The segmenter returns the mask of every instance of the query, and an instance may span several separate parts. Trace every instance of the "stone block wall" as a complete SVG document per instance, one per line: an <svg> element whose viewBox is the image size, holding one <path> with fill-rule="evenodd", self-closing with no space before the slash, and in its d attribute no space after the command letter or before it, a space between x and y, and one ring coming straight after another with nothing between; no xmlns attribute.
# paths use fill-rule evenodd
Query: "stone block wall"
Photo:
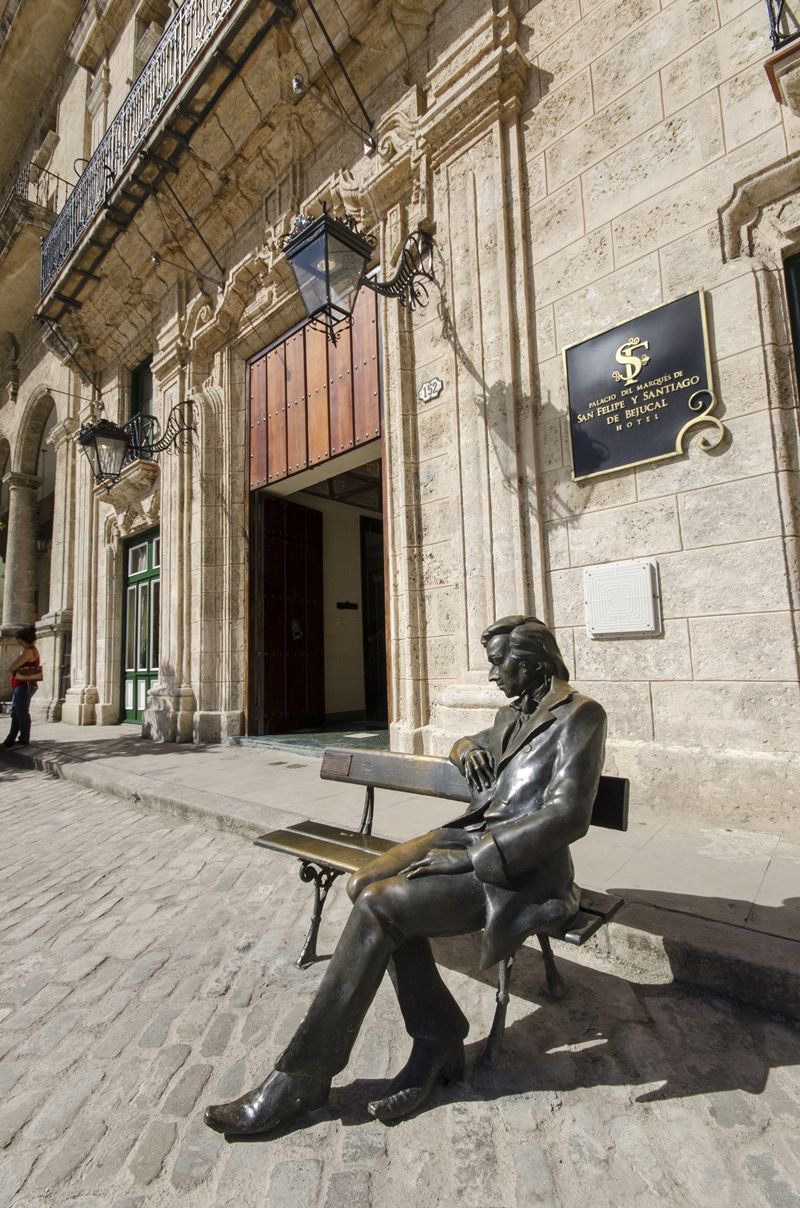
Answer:
<svg viewBox="0 0 800 1208"><path fill-rule="evenodd" d="M672 808L727 811L741 821L764 821L798 805L790 774L800 753L796 607L796 400L781 276L781 258L793 245L780 229L762 234L758 257L729 255L724 230L726 210L739 185L796 153L797 119L775 100L763 64L771 48L763 3L718 4L705 0L586 3L541 0L520 13L515 36L529 67L519 115L524 165L524 253L528 296L533 313L530 395L535 416L534 488L527 499L541 526L543 573L524 605L553 622L576 684L605 703L610 715L610 766L631 774L648 796ZM695 436L686 456L579 483L572 481L563 348L698 288L707 291L711 350L724 442L709 454ZM585 631L583 573L588 565L651 556L658 562L665 625L659 637L593 641ZM491 699L479 688L472 631L467 654L461 643L462 682L432 684L431 716L425 748L443 751L458 727L478 729ZM503 412L502 381L490 365L501 317L480 275L481 352L490 353L475 438L499 464L504 451L492 448L493 419ZM479 303L468 259L479 255L474 232L464 233L472 200L458 198L458 174L469 160L465 154L444 190L464 232L451 277L458 330ZM464 454L452 478L478 511L462 532L477 535L495 502L472 493ZM445 400L425 413L424 428L454 457ZM475 539L475 579L487 596L481 615L503 611L479 557L488 534ZM458 404L459 424L470 424L469 393ZM506 552L493 541L493 569L506 567ZM482 197L472 172L473 195L488 206L499 196ZM525 395L513 390L519 420ZM468 709L469 681L477 709Z"/></svg>

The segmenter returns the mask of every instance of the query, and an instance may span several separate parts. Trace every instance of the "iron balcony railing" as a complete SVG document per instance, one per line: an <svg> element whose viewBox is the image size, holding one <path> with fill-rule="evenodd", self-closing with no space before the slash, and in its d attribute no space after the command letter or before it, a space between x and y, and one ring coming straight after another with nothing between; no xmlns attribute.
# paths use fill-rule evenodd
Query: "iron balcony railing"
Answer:
<svg viewBox="0 0 800 1208"><path fill-rule="evenodd" d="M122 176L133 157L156 126L184 78L200 58L204 49L241 0L186 0L167 25L162 36L119 111L107 130L42 245L41 294L46 293L92 220L103 207L114 185Z"/></svg>
<svg viewBox="0 0 800 1208"><path fill-rule="evenodd" d="M778 51L791 42L800 37L800 22L794 10L796 5L791 6L784 0L766 0L769 16L771 39L773 51Z"/></svg>
<svg viewBox="0 0 800 1208"><path fill-rule="evenodd" d="M16 197L28 200L55 214L59 212L67 201L72 185L56 174L28 162L23 167L3 198L0 208L0 223Z"/></svg>

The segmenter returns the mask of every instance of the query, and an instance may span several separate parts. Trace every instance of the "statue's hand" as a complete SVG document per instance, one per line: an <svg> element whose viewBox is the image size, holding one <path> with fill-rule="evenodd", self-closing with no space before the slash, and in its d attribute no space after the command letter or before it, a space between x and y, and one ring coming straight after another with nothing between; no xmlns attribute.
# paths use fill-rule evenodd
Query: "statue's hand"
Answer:
<svg viewBox="0 0 800 1208"><path fill-rule="evenodd" d="M494 762L490 752L483 748L473 747L464 756L462 762L463 772L468 784L474 793L480 793L487 789L491 788L495 780Z"/></svg>
<svg viewBox="0 0 800 1208"><path fill-rule="evenodd" d="M401 873L409 879L420 876L463 873L472 870L472 863L466 849L443 848L431 853L423 858L412 863Z"/></svg>

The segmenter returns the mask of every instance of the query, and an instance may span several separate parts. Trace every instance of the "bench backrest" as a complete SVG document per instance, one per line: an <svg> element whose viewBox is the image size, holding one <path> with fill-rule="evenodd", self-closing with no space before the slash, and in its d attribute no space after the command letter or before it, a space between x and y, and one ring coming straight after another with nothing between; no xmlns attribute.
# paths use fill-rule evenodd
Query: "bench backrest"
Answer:
<svg viewBox="0 0 800 1208"><path fill-rule="evenodd" d="M358 785L430 796L467 803L471 800L468 787L462 775L447 758L331 747L324 752L320 774L322 779L352 783ZM603 775L600 780L591 820L592 825L622 831L627 830L629 785L628 779Z"/></svg>

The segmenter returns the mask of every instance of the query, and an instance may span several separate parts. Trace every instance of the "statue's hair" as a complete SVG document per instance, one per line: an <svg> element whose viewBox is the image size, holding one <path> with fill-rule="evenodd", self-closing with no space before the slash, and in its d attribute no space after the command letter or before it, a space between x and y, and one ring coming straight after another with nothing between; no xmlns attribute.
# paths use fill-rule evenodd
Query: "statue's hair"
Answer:
<svg viewBox="0 0 800 1208"><path fill-rule="evenodd" d="M534 659L546 668L550 675L565 681L569 681L569 672L552 631L536 617L528 617L520 615L511 615L496 620L484 630L481 636L482 643L485 647L494 636L509 636L510 652L522 660Z"/></svg>

